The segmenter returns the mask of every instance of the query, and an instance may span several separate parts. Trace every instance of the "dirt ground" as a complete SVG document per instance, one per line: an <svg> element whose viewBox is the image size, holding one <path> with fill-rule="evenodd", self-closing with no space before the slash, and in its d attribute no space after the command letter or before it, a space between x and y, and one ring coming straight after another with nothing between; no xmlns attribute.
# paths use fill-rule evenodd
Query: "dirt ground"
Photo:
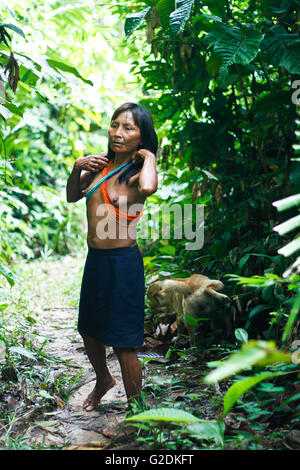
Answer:
<svg viewBox="0 0 300 470"><path fill-rule="evenodd" d="M58 402L58 410L52 414L49 422L51 431L45 422L43 429L47 431L45 445L72 446L96 444L98 446L110 444L110 440L100 433L103 428L111 427L124 420L127 402L118 362L111 348L107 348L107 358L110 371L116 380L116 384L103 398L97 410L86 412L82 407L83 401L93 388L95 383L93 370L85 353L80 335L69 325L74 323L75 309L55 309L55 321L49 321L47 314L41 321L40 333L47 338L51 337L51 342L47 350L50 355L54 355L64 360L71 360L70 364L62 369L58 364L57 377L67 369L70 369L70 374L74 374L74 369L82 368L83 375L68 399L68 403Z"/></svg>
<svg viewBox="0 0 300 470"><path fill-rule="evenodd" d="M103 398L97 410L87 412L82 407L83 401L93 388L95 383L95 375L84 349L82 339L76 328L78 306L69 306L73 299L78 300L84 258L75 259L68 256L60 260L48 262L43 264L38 282L32 288L32 303L31 307L36 319L35 330L37 341L41 343L46 339L45 353L66 362L55 362L51 371L52 376L58 378L66 373L71 377L81 374L80 379L72 385L72 391L67 402L57 397L57 410L47 413L32 424L28 435L29 441L41 444L45 447L54 446L69 448L87 448L107 446L111 445L111 439L104 436L101 432L104 428L110 428L124 420L127 406L127 402L119 365L112 348L107 347L107 360L109 369L116 380L116 384Z"/></svg>

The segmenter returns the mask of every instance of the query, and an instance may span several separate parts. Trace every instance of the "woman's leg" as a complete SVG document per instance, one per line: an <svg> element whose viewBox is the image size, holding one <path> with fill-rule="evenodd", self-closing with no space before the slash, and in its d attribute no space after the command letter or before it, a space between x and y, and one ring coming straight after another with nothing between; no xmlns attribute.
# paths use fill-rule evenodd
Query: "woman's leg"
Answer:
<svg viewBox="0 0 300 470"><path fill-rule="evenodd" d="M136 399L140 399L141 395L142 385L142 368L137 356L136 351L132 348L121 348L113 347L116 354L120 364L122 375L124 385L128 402L129 403Z"/></svg>
<svg viewBox="0 0 300 470"><path fill-rule="evenodd" d="M105 345L101 344L95 339L84 334L82 334L83 339L86 351L89 359L95 371L96 375L96 384L92 392L88 396L84 402L83 407L87 411L91 411L95 409L106 392L116 384L115 379L111 375L108 369L106 362L106 352Z"/></svg>
<svg viewBox="0 0 300 470"><path fill-rule="evenodd" d="M113 347L119 361L121 369L124 386L126 393L127 399L129 404L135 400L139 400L141 398L142 384L142 368L137 356L136 351L132 348L123 348ZM122 424L125 423L120 423L112 428L104 428L101 433L106 436L111 438L117 435L122 432ZM123 434L128 435L132 432L136 430L136 428L126 426L123 430Z"/></svg>

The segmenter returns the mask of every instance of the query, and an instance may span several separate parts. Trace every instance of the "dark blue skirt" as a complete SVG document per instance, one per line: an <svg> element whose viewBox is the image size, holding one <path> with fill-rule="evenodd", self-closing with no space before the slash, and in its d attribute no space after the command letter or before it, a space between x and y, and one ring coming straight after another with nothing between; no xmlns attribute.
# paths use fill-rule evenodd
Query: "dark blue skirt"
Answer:
<svg viewBox="0 0 300 470"><path fill-rule="evenodd" d="M143 345L144 339L145 280L143 258L137 244L133 246L110 249L97 249L88 247L88 251L83 274L80 296L78 324L78 331L96 339L104 345L116 347L135 347Z"/></svg>

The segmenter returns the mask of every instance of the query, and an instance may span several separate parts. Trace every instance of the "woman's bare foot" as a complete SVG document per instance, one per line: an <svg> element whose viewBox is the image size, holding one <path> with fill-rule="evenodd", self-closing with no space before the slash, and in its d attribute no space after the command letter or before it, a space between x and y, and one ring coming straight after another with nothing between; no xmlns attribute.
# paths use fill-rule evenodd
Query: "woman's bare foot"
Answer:
<svg viewBox="0 0 300 470"><path fill-rule="evenodd" d="M116 384L116 381L112 376L110 382L97 382L93 390L88 396L85 400L83 404L83 408L87 411L93 411L98 405L102 398L107 392L110 389Z"/></svg>

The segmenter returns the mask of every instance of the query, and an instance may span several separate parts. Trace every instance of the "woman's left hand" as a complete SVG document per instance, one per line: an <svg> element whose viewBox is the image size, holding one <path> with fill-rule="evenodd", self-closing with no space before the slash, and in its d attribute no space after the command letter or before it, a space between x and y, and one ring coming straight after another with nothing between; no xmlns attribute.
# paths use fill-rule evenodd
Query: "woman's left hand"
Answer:
<svg viewBox="0 0 300 470"><path fill-rule="evenodd" d="M134 165L139 163L143 160L147 159L148 158L154 158L155 160L155 156L151 151L144 149L139 149L134 153L132 157L132 161Z"/></svg>

